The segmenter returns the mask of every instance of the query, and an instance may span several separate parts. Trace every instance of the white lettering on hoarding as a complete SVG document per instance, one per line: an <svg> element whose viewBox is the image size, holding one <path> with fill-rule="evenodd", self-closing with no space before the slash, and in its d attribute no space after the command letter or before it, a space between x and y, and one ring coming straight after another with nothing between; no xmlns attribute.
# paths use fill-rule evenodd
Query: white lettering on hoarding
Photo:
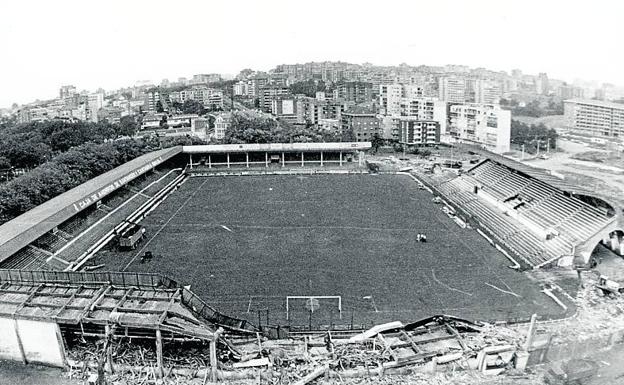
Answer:
<svg viewBox="0 0 624 385"><path fill-rule="evenodd" d="M141 175L152 169L164 161L161 156L142 167L133 171L125 176L117 180L98 191L80 201L73 204L74 208L78 212L95 203L107 195Z"/></svg>

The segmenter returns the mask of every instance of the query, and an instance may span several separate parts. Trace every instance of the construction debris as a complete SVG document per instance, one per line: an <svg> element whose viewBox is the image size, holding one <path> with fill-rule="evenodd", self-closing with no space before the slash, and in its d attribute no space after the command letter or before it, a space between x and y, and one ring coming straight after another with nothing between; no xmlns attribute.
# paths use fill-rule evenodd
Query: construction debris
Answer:
<svg viewBox="0 0 624 385"><path fill-rule="evenodd" d="M528 339L525 325L509 327L485 323L476 323L449 316L436 316L412 323L391 322L357 333L308 332L291 339L272 340L260 333L243 335L234 333L219 337L215 354L219 364L212 366L210 344L202 340L165 341L163 352L163 373L159 374L157 351L152 340L136 339L117 336L110 345L110 363L105 365L107 381L112 384L204 384L211 380L226 381L232 384L336 384L532 384L541 382L541 376L526 370L527 357L533 352L539 356L549 345L548 354L558 351L565 353L568 343L603 335L610 336L614 329L624 333L624 296L609 297L601 296L595 286L596 276L584 276L584 285L575 301L579 309L573 317L555 322L536 322L535 339ZM96 374L105 344L102 336L89 338L83 336L67 342L71 378L85 379Z"/></svg>

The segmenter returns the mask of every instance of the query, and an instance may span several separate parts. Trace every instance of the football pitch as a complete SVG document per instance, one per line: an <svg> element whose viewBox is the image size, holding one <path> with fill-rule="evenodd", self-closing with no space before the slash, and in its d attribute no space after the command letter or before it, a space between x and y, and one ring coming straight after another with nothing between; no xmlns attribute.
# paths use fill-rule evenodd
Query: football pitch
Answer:
<svg viewBox="0 0 624 385"><path fill-rule="evenodd" d="M485 320L527 318L534 313L553 316L562 315L562 310L540 290L539 284L522 273L509 269L510 262L474 230L460 228L432 200L432 196L427 190L419 190L415 181L404 175L308 175L304 176L230 176L190 178L141 223L147 228L145 240L132 252L104 253L98 257L108 270L120 269L167 274L182 283L191 285L192 290L223 313L246 319L253 323L317 325L382 322L397 320L410 321L438 314ZM291 298L286 313L286 298L290 296L331 296L327 299ZM155 255L152 261L141 264L140 257L147 249ZM417 241L418 232L426 234L427 243Z"/></svg>

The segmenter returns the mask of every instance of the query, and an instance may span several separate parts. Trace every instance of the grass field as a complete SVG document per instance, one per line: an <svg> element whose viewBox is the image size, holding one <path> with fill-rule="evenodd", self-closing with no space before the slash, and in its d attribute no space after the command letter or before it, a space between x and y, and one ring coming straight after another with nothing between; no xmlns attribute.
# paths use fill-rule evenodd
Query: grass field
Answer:
<svg viewBox="0 0 624 385"><path fill-rule="evenodd" d="M285 296L306 295L342 296L342 322L335 300L322 300L311 318L303 300L291 302L291 324L307 324L311 320L314 324L345 323L363 323L399 320L409 321L440 313L486 320L529 316L533 313L557 315L560 311L553 301L539 291L538 283L506 267L511 263L473 230L460 228L431 201L431 194L418 188L410 177L398 175L316 175L310 176L192 177L142 222L147 228L147 238L134 252L118 253L108 252L98 256L98 262L106 263L106 268L163 273L191 286L192 290L226 314L249 319L252 323L266 322L267 310L270 323L286 323ZM155 259L142 265L137 257L146 250L153 251ZM428 243L419 243L415 239L418 232L427 233Z"/></svg>

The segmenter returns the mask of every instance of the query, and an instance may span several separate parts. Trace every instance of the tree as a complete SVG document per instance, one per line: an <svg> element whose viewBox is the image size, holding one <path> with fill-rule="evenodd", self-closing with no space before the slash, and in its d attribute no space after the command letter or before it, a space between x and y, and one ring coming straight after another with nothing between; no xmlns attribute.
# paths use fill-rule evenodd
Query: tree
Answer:
<svg viewBox="0 0 624 385"><path fill-rule="evenodd" d="M524 145L527 152L532 153L537 151L538 145L541 150L546 145L550 142L550 148L552 149L556 148L556 141L558 137L557 131L553 129L549 129L542 123L535 125L529 125L516 120L512 120L511 125L511 143L520 146Z"/></svg>
<svg viewBox="0 0 624 385"><path fill-rule="evenodd" d="M161 119L159 123L160 128L164 129L168 129L169 128L167 115L165 114L164 114Z"/></svg>
<svg viewBox="0 0 624 385"><path fill-rule="evenodd" d="M195 100L187 99L181 106L181 111L186 114L192 114L203 115L206 113L206 109L204 107L203 103L200 102Z"/></svg>
<svg viewBox="0 0 624 385"><path fill-rule="evenodd" d="M278 129L277 123L274 119L261 116L253 116L237 113L233 113L231 119L230 127L225 131L224 143L267 143L274 142Z"/></svg>
<svg viewBox="0 0 624 385"><path fill-rule="evenodd" d="M0 224L9 220L56 196L128 161L155 149L151 143L144 141L129 139L98 144L90 142L73 148L66 152L58 155L46 163L23 175L0 186Z"/></svg>
<svg viewBox="0 0 624 385"><path fill-rule="evenodd" d="M126 136L130 137L134 136L140 127L140 125L135 117L131 115L129 116L122 116L118 125L118 129L117 131L119 136Z"/></svg>
<svg viewBox="0 0 624 385"><path fill-rule="evenodd" d="M340 141L345 142L352 142L356 141L355 135L353 131L354 130L348 129L350 130L345 130L341 131L341 134Z"/></svg>
<svg viewBox="0 0 624 385"><path fill-rule="evenodd" d="M0 156L0 170L4 170L9 169L11 168L11 164L8 158L4 157L5 156Z"/></svg>
<svg viewBox="0 0 624 385"><path fill-rule="evenodd" d="M246 79L254 73L254 72L252 69L246 68L242 70L241 70L237 76L235 77L238 79Z"/></svg>
<svg viewBox="0 0 624 385"><path fill-rule="evenodd" d="M157 113L163 113L164 111L163 105L161 101L159 99L156 103L156 109Z"/></svg>
<svg viewBox="0 0 624 385"><path fill-rule="evenodd" d="M375 154L384 143L383 139L378 135L380 134L374 134L371 141L372 151Z"/></svg>
<svg viewBox="0 0 624 385"><path fill-rule="evenodd" d="M321 80L311 79L295 83L289 86L291 93L296 94L303 94L309 97L315 97L317 92L325 91L326 89L325 83Z"/></svg>

